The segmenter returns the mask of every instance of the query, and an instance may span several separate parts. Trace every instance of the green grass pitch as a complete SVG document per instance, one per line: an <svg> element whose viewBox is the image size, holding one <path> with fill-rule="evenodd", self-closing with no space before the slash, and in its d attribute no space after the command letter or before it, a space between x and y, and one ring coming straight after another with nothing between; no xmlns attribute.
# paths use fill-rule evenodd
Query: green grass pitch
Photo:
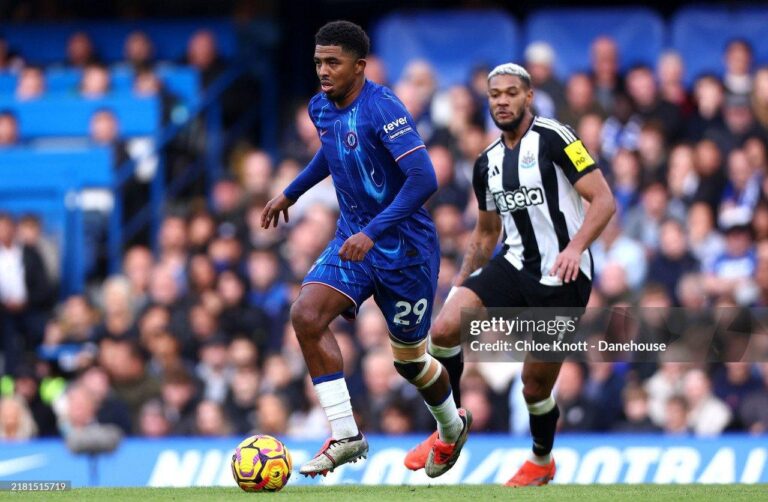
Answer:
<svg viewBox="0 0 768 502"><path fill-rule="evenodd" d="M277 493L246 493L236 488L77 488L67 492L53 493L0 493L0 499L8 500L53 502L58 501L98 502L139 501L176 501L180 502L211 501L230 502L236 500L269 500L282 501L373 502L392 501L435 502L479 500L548 501L616 501L627 500L694 501L725 500L731 502L745 500L765 500L768 489L766 485L557 485L536 488L513 489L493 485L422 486L354 486L315 487L288 487Z"/></svg>

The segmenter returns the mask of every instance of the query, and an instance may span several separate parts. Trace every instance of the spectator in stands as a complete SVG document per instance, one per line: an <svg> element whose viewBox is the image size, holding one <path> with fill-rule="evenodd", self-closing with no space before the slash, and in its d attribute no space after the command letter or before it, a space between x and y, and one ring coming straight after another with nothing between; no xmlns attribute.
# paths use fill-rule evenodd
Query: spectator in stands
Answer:
<svg viewBox="0 0 768 502"><path fill-rule="evenodd" d="M139 435L150 438L156 438L165 437L169 435L171 431L171 425L163 412L162 403L158 400L152 400L145 403L142 407L140 412Z"/></svg>
<svg viewBox="0 0 768 502"><path fill-rule="evenodd" d="M623 92L618 92L614 95L612 112L605 121L602 130L602 142L601 149L603 153L607 158L611 159L621 150L627 150L633 152L637 149L642 122L641 117L635 112L631 98Z"/></svg>
<svg viewBox="0 0 768 502"><path fill-rule="evenodd" d="M246 153L243 157L239 165L239 179L244 191L244 195L249 198L269 198L270 186L272 182L272 176L274 168L272 158L264 150L254 149Z"/></svg>
<svg viewBox="0 0 768 502"><path fill-rule="evenodd" d="M762 173L755 171L751 165L745 150L738 148L730 152L727 159L728 180L725 186L720 203L720 215L727 217L726 213L743 214L744 219L751 220L761 194Z"/></svg>
<svg viewBox="0 0 768 502"><path fill-rule="evenodd" d="M612 155L611 170L609 178L618 206L618 214L622 221L637 204L641 198L642 184L642 175L639 158L636 152L632 150L621 148Z"/></svg>
<svg viewBox="0 0 768 502"><path fill-rule="evenodd" d="M30 101L40 98L46 92L45 77L42 68L35 66L25 66L19 75L15 92L15 96L18 101Z"/></svg>
<svg viewBox="0 0 768 502"><path fill-rule="evenodd" d="M396 373L391 362L391 356L379 349L369 352L363 359L363 376L367 392L365 399L365 406L354 406L365 415L366 429L372 431L381 431L381 413L396 394Z"/></svg>
<svg viewBox="0 0 768 502"><path fill-rule="evenodd" d="M8 147L17 146L19 143L19 129L18 120L12 111L0 111L0 149Z"/></svg>
<svg viewBox="0 0 768 502"><path fill-rule="evenodd" d="M746 96L750 94L752 90L752 68L753 52L751 44L745 39L733 39L726 45L724 53L724 61L725 71L723 79L724 85L729 94L733 94Z"/></svg>
<svg viewBox="0 0 768 502"><path fill-rule="evenodd" d="M666 219L659 227L659 247L658 252L649 263L648 275L664 286L669 296L679 303L677 296L677 287L680 280L687 273L699 271L699 263L688 250L684 228L681 222L675 219Z"/></svg>
<svg viewBox="0 0 768 502"><path fill-rule="evenodd" d="M708 131L716 130L724 126L722 115L722 109L725 97L724 90L722 83L716 75L706 74L701 76L695 81L693 94L695 105L695 113L687 119L687 139L694 141L698 141L707 135Z"/></svg>
<svg viewBox="0 0 768 502"><path fill-rule="evenodd" d="M47 437L59 435L56 423L56 418L50 404L42 400L40 385L40 381L32 366L18 366L14 376L14 394L23 400L29 410L36 425L39 437Z"/></svg>
<svg viewBox="0 0 768 502"><path fill-rule="evenodd" d="M593 404L593 406L601 412L595 415L593 424L594 430L604 431L610 430L614 423L620 419L622 411L622 390L625 384L626 376L613 364L600 361L590 361L586 368L583 394L585 399Z"/></svg>
<svg viewBox="0 0 768 502"><path fill-rule="evenodd" d="M580 138L598 167L603 173L606 179L611 179L610 166L608 162L602 154L601 147L601 134L603 123L603 119L597 113L588 113L580 118L573 126L576 130L577 134Z"/></svg>
<svg viewBox="0 0 768 502"><path fill-rule="evenodd" d="M93 341L98 342L105 338L120 339L138 341L138 332L134 321L137 308L132 302L131 285L128 279L123 276L113 276L106 279L102 289L102 301L103 321L95 327Z"/></svg>
<svg viewBox="0 0 768 502"><path fill-rule="evenodd" d="M193 34L188 43L185 63L195 68L200 71L202 84L204 89L209 87L212 82L225 70L225 63L219 55L216 40L214 34L207 30L200 30Z"/></svg>
<svg viewBox="0 0 768 502"><path fill-rule="evenodd" d="M558 112L557 118L562 122L574 126L579 123L582 117L592 114L602 118L605 114L604 110L595 98L594 89L594 85L588 74L579 72L575 72L568 78L565 90L565 104Z"/></svg>
<svg viewBox="0 0 768 502"><path fill-rule="evenodd" d="M365 69L366 79L378 84L388 86L388 78L385 65L379 57L373 54L369 54L366 58L366 65Z"/></svg>
<svg viewBox="0 0 768 502"><path fill-rule="evenodd" d="M219 403L213 401L205 400L198 404L195 415L194 428L194 435L214 437L230 436L234 431L226 416L222 407Z"/></svg>
<svg viewBox="0 0 768 502"><path fill-rule="evenodd" d="M723 110L724 127L713 131L710 136L714 140L718 143L722 151L727 153L740 146L750 137L764 135L755 121L753 113L750 107L750 101L748 96L740 95L730 95L726 97Z"/></svg>
<svg viewBox="0 0 768 502"><path fill-rule="evenodd" d="M42 342L44 331L49 315L49 310L53 304L55 292L41 256L34 247L22 244L18 241L15 221L9 213L0 213L0 289L0 326L3 336L6 372L12 373L23 351L32 351Z"/></svg>
<svg viewBox="0 0 768 502"><path fill-rule="evenodd" d="M668 435L688 435L691 431L688 424L688 404L684 397L677 395L673 395L666 401L663 426L664 433Z"/></svg>
<svg viewBox="0 0 768 502"><path fill-rule="evenodd" d="M151 252L146 246L131 246L125 253L123 259L123 273L127 278L130 283L132 302L136 307L137 311L142 309L147 305L148 301L149 287L153 262L153 257Z"/></svg>
<svg viewBox="0 0 768 502"><path fill-rule="evenodd" d="M562 367L555 390L555 398L561 411L558 426L558 431L589 431L594 429L596 416L595 412L596 408L594 404L589 401L584 393L584 387L585 373L584 369L580 364L572 362L565 362Z"/></svg>
<svg viewBox="0 0 768 502"><path fill-rule="evenodd" d="M259 396L257 401L256 412L258 426L256 430L262 433L278 436L285 435L288 427L289 411L289 406L285 399L277 394L269 393L264 393Z"/></svg>
<svg viewBox="0 0 768 502"><path fill-rule="evenodd" d="M77 32L69 37L67 44L67 64L72 67L83 69L87 66L98 61L91 39L85 32Z"/></svg>
<svg viewBox="0 0 768 502"><path fill-rule="evenodd" d="M545 42L533 42L526 48L524 53L525 65L531 76L531 82L535 90L534 101L534 107L540 116L555 117L558 110L562 109L565 104L565 91L561 82L555 77L553 65L555 58L555 53L551 46Z"/></svg>
<svg viewBox="0 0 768 502"><path fill-rule="evenodd" d="M764 389L759 372L750 363L738 362L727 362L715 370L712 380L712 386L714 394L728 406L734 416L734 418L740 422L740 418L738 414L746 397L754 392L758 392ZM738 423L739 427L744 424Z"/></svg>
<svg viewBox="0 0 768 502"><path fill-rule="evenodd" d="M645 184L651 183L655 181L664 183L667 172L667 165L668 163L666 145L667 142L664 129L659 122L651 121L643 124L640 131L638 141L638 155L641 166L642 177ZM684 208L681 209L684 214Z"/></svg>
<svg viewBox="0 0 768 502"><path fill-rule="evenodd" d="M751 107L754 112L757 123L761 126L764 131L768 131L768 67L764 66L757 70L755 74L751 99Z"/></svg>
<svg viewBox="0 0 768 502"><path fill-rule="evenodd" d="M707 275L705 286L709 294L719 297L723 295L732 295L741 287L754 276L757 266L757 257L751 233L751 228L747 221L726 222L725 229L725 250L715 259L710 268L706 270Z"/></svg>
<svg viewBox="0 0 768 502"><path fill-rule="evenodd" d="M193 212L188 221L187 233L189 250L191 254L200 253L207 253L207 248L216 233L216 223L212 215L206 210L199 210Z"/></svg>
<svg viewBox="0 0 768 502"><path fill-rule="evenodd" d="M694 154L694 164L696 171L697 186L695 191L694 200L705 202L716 212L719 205L726 182L726 178L724 174L722 152L716 143L709 139L702 139L695 145Z"/></svg>
<svg viewBox="0 0 768 502"><path fill-rule="evenodd" d="M0 36L0 71L12 71L10 72L18 71L24 67L24 59L19 55L12 51L7 40L2 36Z"/></svg>
<svg viewBox="0 0 768 502"><path fill-rule="evenodd" d="M135 95L144 98L156 97L160 100L162 115L162 123L167 124L173 121L175 112L181 107L181 103L178 97L173 93L169 91L154 69L146 65L137 68L134 79L132 89ZM186 116L186 110L181 110L183 115Z"/></svg>
<svg viewBox="0 0 768 502"><path fill-rule="evenodd" d="M217 291L223 307L219 315L221 329L230 338L239 335L248 335L257 346L264 347L269 333L270 323L265 313L259 308L248 304L245 297L245 286L239 275L231 270L219 274L217 284Z"/></svg>
<svg viewBox="0 0 768 502"><path fill-rule="evenodd" d="M18 239L22 245L35 248L39 253L44 262L46 271L49 275L53 283L57 283L60 275L60 252L57 246L49 236L43 234L42 223L39 216L35 214L28 213L20 217L18 225Z"/></svg>
<svg viewBox="0 0 768 502"><path fill-rule="evenodd" d="M699 436L711 436L720 434L728 425L732 416L730 409L719 399L712 394L710 381L707 375L701 369L693 369L684 376L684 395L689 406L688 417L688 423L693 433Z"/></svg>
<svg viewBox="0 0 768 502"><path fill-rule="evenodd" d="M668 188L670 198L669 203L671 210L678 214L686 214L693 201L697 184L694 161L694 151L690 144L685 143L681 143L674 146L671 150L668 157L666 165L666 179L657 181L666 181L666 187Z"/></svg>
<svg viewBox="0 0 768 502"><path fill-rule="evenodd" d="M668 353L661 356L662 360L656 372L648 379L644 382L644 387L649 397L649 415L653 423L666 429L667 425L668 400L674 396L681 394L682 390L683 377L685 373L685 364L674 361L674 355ZM687 408L684 413L687 414Z"/></svg>
<svg viewBox="0 0 768 502"><path fill-rule="evenodd" d="M623 84L619 70L619 52L615 41L611 38L607 36L600 36L593 41L590 50L590 57L592 76L595 88L596 98L601 107L609 112L613 111L615 95L618 91L622 89Z"/></svg>
<svg viewBox="0 0 768 502"><path fill-rule="evenodd" d="M137 71L154 63L154 46L151 40L147 34L141 31L133 31L125 38L123 53L125 64Z"/></svg>
<svg viewBox="0 0 768 502"><path fill-rule="evenodd" d="M90 63L84 68L79 87L80 96L86 99L100 99L105 97L111 90L111 78L109 70L105 65L98 63Z"/></svg>
<svg viewBox="0 0 768 502"><path fill-rule="evenodd" d="M231 380L224 406L227 414L230 418L235 429L238 434L245 434L255 429L256 421L256 414L255 405L259 396L260 374L257 368L253 366L245 366L235 370Z"/></svg>
<svg viewBox="0 0 768 502"><path fill-rule="evenodd" d="M680 136L682 127L682 118L678 108L665 100L659 94L652 69L644 65L639 65L630 69L626 76L626 86L627 92L633 103L636 112L644 124L652 120L661 125L667 138L671 141L675 141Z"/></svg>
<svg viewBox="0 0 768 502"><path fill-rule="evenodd" d="M452 153L447 147L440 145L435 145L428 148L428 153L433 164L438 184L438 191L428 200L428 206L432 209L442 204L450 204L458 208L462 211L466 208L469 196L469 190L467 186L459 185L456 180L454 168L454 158Z"/></svg>
<svg viewBox="0 0 768 502"><path fill-rule="evenodd" d="M652 256L659 248L660 228L664 220L671 218L682 220L686 214L673 214L668 204L667 190L663 184L656 181L643 190L641 202L633 208L628 211L624 219L624 230L627 236L641 243L644 247L648 256Z"/></svg>
<svg viewBox="0 0 768 502"><path fill-rule="evenodd" d="M0 440L9 441L25 441L37 436L38 430L34 419L24 399L19 396L5 396L0 399Z"/></svg>
<svg viewBox="0 0 768 502"><path fill-rule="evenodd" d="M648 412L648 396L645 390L639 385L630 383L622 390L622 399L624 420L617 422L614 426L612 430L616 432L625 433L652 433L659 432L660 428L651 421Z"/></svg>
<svg viewBox="0 0 768 502"><path fill-rule="evenodd" d="M659 91L662 99L676 106L681 114L685 116L689 115L693 110L693 104L683 81L685 71L684 62L679 53L672 51L666 51L659 56L656 71L659 84Z"/></svg>
<svg viewBox="0 0 768 502"><path fill-rule="evenodd" d="M189 434L193 429L193 422L198 400L198 394L195 382L188 372L178 370L166 374L162 383L162 399L164 414L171 425L174 434Z"/></svg>
<svg viewBox="0 0 768 502"><path fill-rule="evenodd" d="M64 437L75 431L80 430L88 426L98 423L97 415L98 403L90 390L81 384L76 384L69 387L64 395L56 402L55 407L57 410L59 427L61 432Z"/></svg>
<svg viewBox="0 0 768 502"><path fill-rule="evenodd" d="M759 366L759 370L762 377L762 388L756 389L748 394L744 399L739 408L739 418L746 429L754 435L765 434L768 430L768 363L763 362Z"/></svg>
<svg viewBox="0 0 768 502"><path fill-rule="evenodd" d="M215 335L203 341L200 345L198 356L199 362L196 368L196 375L204 385L202 395L204 399L213 401L217 403L223 403L227 394L227 390L231 383L234 373L234 369L229 366L227 358L227 339L223 336L219 335Z"/></svg>
<svg viewBox="0 0 768 502"><path fill-rule="evenodd" d="M604 266L609 263L620 264L627 274L626 280L629 287L634 290L638 289L642 284L645 278L647 266L647 259L641 244L622 233L620 223L616 215L609 222L601 235L591 248L594 258L595 271L599 278Z"/></svg>
<svg viewBox="0 0 768 502"><path fill-rule="evenodd" d="M130 409L122 399L115 393L110 384L109 378L105 370L99 366L92 366L84 371L76 381L76 385L80 385L87 390L96 407L96 420L102 424L113 424L117 426L126 434L130 434L132 430L132 422Z"/></svg>
<svg viewBox="0 0 768 502"><path fill-rule="evenodd" d="M139 416L142 404L150 399L160 397L161 387L160 382L147 371L144 358L137 344L133 341L123 340L103 339L99 347L99 362L109 376L116 396L127 405L130 412L131 422L136 428L139 423Z"/></svg>

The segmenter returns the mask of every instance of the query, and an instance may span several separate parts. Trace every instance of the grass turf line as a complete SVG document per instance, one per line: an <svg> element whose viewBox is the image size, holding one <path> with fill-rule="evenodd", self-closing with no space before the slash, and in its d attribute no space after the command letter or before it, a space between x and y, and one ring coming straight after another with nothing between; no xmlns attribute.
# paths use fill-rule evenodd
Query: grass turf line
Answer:
<svg viewBox="0 0 768 502"><path fill-rule="evenodd" d="M416 502L436 502L476 500L553 501L561 502L570 500L611 501L630 499L674 501L717 501L726 499L730 502L745 500L758 500L764 497L768 491L767 485L554 485L537 488L512 489L497 485L401 486L373 486L346 485L326 487L288 487L277 493L246 493L237 488L211 487L189 488L77 488L67 492L25 493L2 493L0 497L5 500L42 501L114 502L125 501L176 501L180 502L211 501L229 502L247 497L278 501L379 502L383 500L404 500Z"/></svg>

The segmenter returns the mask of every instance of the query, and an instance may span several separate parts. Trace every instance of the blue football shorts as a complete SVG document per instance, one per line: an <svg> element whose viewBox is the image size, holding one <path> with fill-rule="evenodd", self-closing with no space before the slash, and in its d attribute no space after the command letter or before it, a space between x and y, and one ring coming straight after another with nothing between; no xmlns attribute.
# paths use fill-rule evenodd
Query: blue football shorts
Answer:
<svg viewBox="0 0 768 502"><path fill-rule="evenodd" d="M363 261L358 262L342 260L337 253L345 241L337 236L329 244L313 265L304 280L302 286L313 283L323 284L336 290L348 297L355 305L343 314L345 318L354 319L360 306L371 294L386 319L391 337L396 341L408 344L418 342L426 338L429 330L438 276L440 256L437 251L421 264L395 269L383 269L372 266L367 256Z"/></svg>

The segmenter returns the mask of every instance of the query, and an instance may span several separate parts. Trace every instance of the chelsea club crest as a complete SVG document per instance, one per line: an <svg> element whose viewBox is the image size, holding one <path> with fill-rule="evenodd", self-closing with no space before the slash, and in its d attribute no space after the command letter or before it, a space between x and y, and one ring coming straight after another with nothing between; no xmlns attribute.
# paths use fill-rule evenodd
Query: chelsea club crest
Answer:
<svg viewBox="0 0 768 502"><path fill-rule="evenodd" d="M356 135L353 131L349 131L346 135L344 141L345 146L350 149L354 149L357 145L358 143L358 139Z"/></svg>

